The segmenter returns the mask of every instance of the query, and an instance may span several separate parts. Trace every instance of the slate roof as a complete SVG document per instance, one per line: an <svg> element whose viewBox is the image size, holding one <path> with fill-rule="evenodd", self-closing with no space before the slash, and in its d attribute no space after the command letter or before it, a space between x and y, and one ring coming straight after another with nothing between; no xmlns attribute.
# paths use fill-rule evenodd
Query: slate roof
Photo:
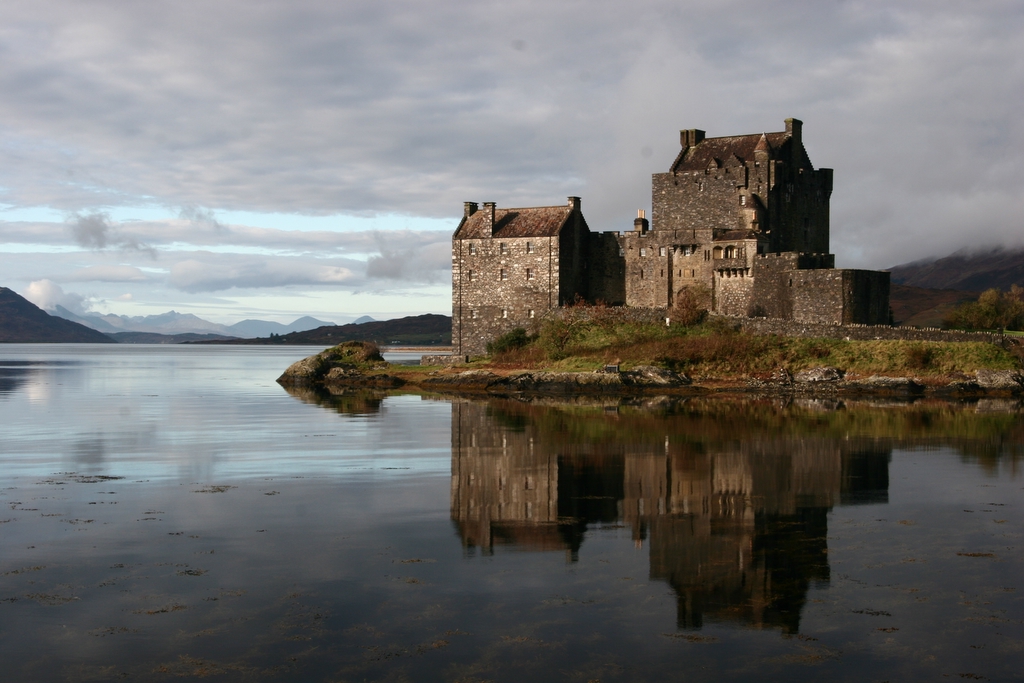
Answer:
<svg viewBox="0 0 1024 683"><path fill-rule="evenodd" d="M737 230L729 230L715 235L713 241L717 242L722 241L733 241L758 239L761 235L757 231L735 229Z"/></svg>
<svg viewBox="0 0 1024 683"><path fill-rule="evenodd" d="M485 217L486 208L482 208L464 219L454 235L454 239L510 238L529 237L549 237L558 235L574 210L570 205L559 206L503 209L495 208L495 229L492 235L486 224Z"/></svg>
<svg viewBox="0 0 1024 683"><path fill-rule="evenodd" d="M740 162L753 161L754 152L759 146L763 149L762 137L767 144L769 155L777 158L782 147L791 138L784 132L775 132L713 138L706 138L694 147L682 151L673 164L670 172L703 171L713 164L720 166L729 165L729 161L734 157Z"/></svg>

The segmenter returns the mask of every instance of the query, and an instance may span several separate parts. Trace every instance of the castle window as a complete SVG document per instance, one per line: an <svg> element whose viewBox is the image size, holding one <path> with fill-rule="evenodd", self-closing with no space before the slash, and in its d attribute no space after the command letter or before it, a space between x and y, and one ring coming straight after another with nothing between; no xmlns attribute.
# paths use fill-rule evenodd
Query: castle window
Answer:
<svg viewBox="0 0 1024 683"><path fill-rule="evenodd" d="M476 255L477 251L476 246L474 243L470 243L469 245L468 252L469 250L469 255Z"/></svg>
<svg viewBox="0 0 1024 683"><path fill-rule="evenodd" d="M746 206L746 196L744 195L740 195L739 202L741 206Z"/></svg>
<svg viewBox="0 0 1024 683"><path fill-rule="evenodd" d="M474 319L477 318L477 311L475 310L471 310L470 313L470 317Z"/></svg>
<svg viewBox="0 0 1024 683"><path fill-rule="evenodd" d="M469 271L468 269L468 280L473 282L474 278L474 272L471 268Z"/></svg>
<svg viewBox="0 0 1024 683"><path fill-rule="evenodd" d="M508 253L508 251L506 243L499 243L499 248L500 254L504 255Z"/></svg>
<svg viewBox="0 0 1024 683"><path fill-rule="evenodd" d="M645 257L646 255L646 248L641 248L640 251L640 255L641 257Z"/></svg>
<svg viewBox="0 0 1024 683"><path fill-rule="evenodd" d="M732 258L736 257L736 251L733 246L729 246L725 248L724 255L725 258Z"/></svg>
<svg viewBox="0 0 1024 683"><path fill-rule="evenodd" d="M660 275L663 279L665 275L665 273L664 269L661 269L660 274Z"/></svg>
<svg viewBox="0 0 1024 683"><path fill-rule="evenodd" d="M666 247L660 247L659 250L659 255L663 257L666 256L667 250L666 252Z"/></svg>
<svg viewBox="0 0 1024 683"><path fill-rule="evenodd" d="M622 257L625 255L625 251L620 245L619 250L619 256Z"/></svg>
<svg viewBox="0 0 1024 683"><path fill-rule="evenodd" d="M500 280L507 280L507 273L506 269L502 268L501 270L500 268L500 275L499 273Z"/></svg>
<svg viewBox="0 0 1024 683"><path fill-rule="evenodd" d="M534 253L534 246L532 242L527 242L526 245L526 252L529 253Z"/></svg>
<svg viewBox="0 0 1024 683"><path fill-rule="evenodd" d="M503 308L501 317L503 318L507 318L508 317L508 313L507 309L504 309Z"/></svg>
<svg viewBox="0 0 1024 683"><path fill-rule="evenodd" d="M529 314L528 312L529 318L533 318L535 317L535 313L534 309L529 309Z"/></svg>
<svg viewBox="0 0 1024 683"><path fill-rule="evenodd" d="M531 268L527 268L526 271L526 276L527 280L533 280L534 278L534 270Z"/></svg>
<svg viewBox="0 0 1024 683"><path fill-rule="evenodd" d="M644 279L644 271L642 268L640 271L640 278L641 280Z"/></svg>
<svg viewBox="0 0 1024 683"><path fill-rule="evenodd" d="M716 259L720 259L722 258L723 250L721 247L715 247L713 251L714 258Z"/></svg>

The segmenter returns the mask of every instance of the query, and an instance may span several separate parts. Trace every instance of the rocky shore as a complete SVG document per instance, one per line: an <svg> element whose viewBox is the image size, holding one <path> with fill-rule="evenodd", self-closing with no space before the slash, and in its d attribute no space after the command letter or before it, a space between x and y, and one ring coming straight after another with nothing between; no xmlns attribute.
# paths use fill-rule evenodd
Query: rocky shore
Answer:
<svg viewBox="0 0 1024 683"><path fill-rule="evenodd" d="M361 346L358 341L336 347L297 362L288 368L277 381L287 387L321 387L326 389L363 388L385 389L406 388L442 393L481 393L492 395L574 395L671 394L694 395L725 392L826 397L866 395L910 397L927 395L960 398L1024 395L1024 374L1019 370L978 370L972 375L963 374L946 377L928 377L856 376L834 367L817 367L792 374L782 368L767 377L692 377L663 368L647 365L621 371L615 368L594 372L571 372L443 368L433 370L412 366L393 366L385 362L371 345Z"/></svg>

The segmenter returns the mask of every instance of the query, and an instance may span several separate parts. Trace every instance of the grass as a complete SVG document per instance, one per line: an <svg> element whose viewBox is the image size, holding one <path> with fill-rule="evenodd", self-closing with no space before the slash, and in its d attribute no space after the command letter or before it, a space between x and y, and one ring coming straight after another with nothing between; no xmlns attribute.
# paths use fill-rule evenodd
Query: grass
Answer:
<svg viewBox="0 0 1024 683"><path fill-rule="evenodd" d="M625 371L639 365L653 364L695 376L722 377L768 375L781 367L793 372L820 366L834 366L851 373L893 375L944 376L984 369L1004 370L1022 367L1018 356L993 344L981 342L929 342L896 340L852 341L834 339L757 336L735 331L715 320L690 327L608 321L594 316L587 320L547 322L537 337L524 346L493 355L485 365L494 369L513 368L576 371L596 370L607 364L619 364Z"/></svg>

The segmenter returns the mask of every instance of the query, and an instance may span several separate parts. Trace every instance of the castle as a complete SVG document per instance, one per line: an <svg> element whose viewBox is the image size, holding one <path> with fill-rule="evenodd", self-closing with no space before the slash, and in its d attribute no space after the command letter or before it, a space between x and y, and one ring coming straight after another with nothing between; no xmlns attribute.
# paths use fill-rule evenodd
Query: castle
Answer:
<svg viewBox="0 0 1024 683"><path fill-rule="evenodd" d="M452 240L453 347L456 355L484 353L487 342L517 327L533 328L547 312L578 300L655 309L670 309L686 289L705 300L712 313L833 324L889 324L889 276L887 272L834 268L834 256L829 252L829 202L832 189L832 169L815 169L802 146L802 121L788 118L783 132L709 138L700 129L681 130L681 149L667 172L653 175L651 221L640 210L632 231L599 233L590 230L582 213L580 197L570 197L563 206L500 209L492 203L465 202L464 214Z"/></svg>

